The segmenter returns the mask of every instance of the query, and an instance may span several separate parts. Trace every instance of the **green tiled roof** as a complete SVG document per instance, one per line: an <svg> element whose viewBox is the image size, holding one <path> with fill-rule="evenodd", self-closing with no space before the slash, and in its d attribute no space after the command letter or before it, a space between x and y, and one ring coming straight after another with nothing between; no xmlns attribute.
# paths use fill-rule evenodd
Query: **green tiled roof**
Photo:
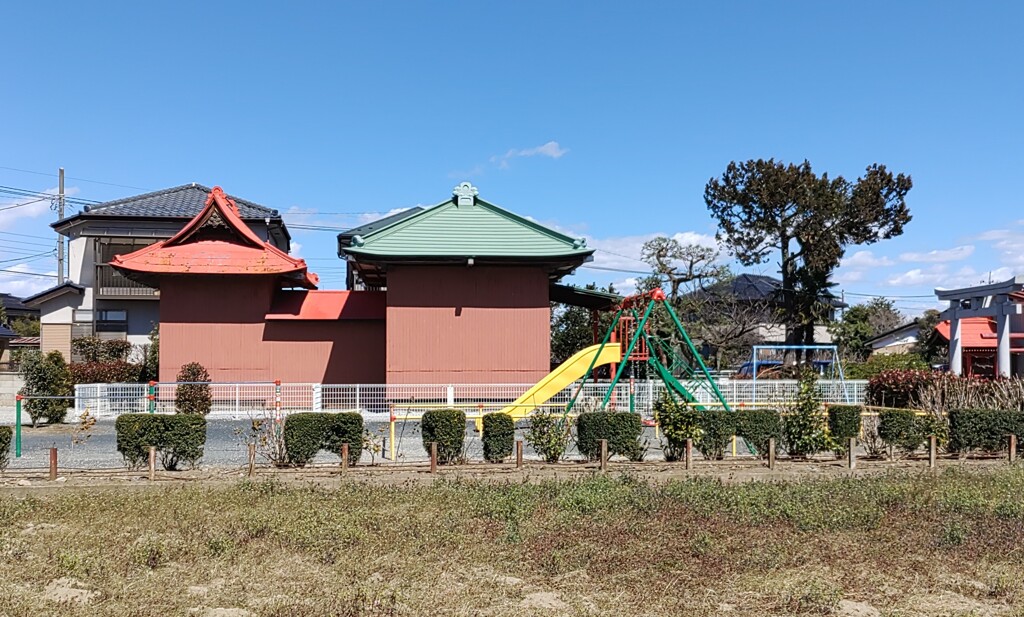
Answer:
<svg viewBox="0 0 1024 617"><path fill-rule="evenodd" d="M535 259L554 258L574 258L581 261L594 252L588 249L584 240L571 237L539 224L475 197L475 189L463 182L452 199L362 236L353 236L350 245L342 250L357 257L408 258L453 258L462 257Z"/></svg>

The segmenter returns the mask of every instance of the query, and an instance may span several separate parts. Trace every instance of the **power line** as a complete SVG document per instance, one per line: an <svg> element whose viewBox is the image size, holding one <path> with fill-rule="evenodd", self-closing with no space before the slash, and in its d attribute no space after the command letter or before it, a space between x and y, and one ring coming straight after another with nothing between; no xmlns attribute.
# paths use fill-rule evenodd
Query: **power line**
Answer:
<svg viewBox="0 0 1024 617"><path fill-rule="evenodd" d="M32 272L26 272L17 270L7 269L0 269L0 273L5 273L21 275L52 278L56 275L53 274L48 274Z"/></svg>
<svg viewBox="0 0 1024 617"><path fill-rule="evenodd" d="M5 235L18 236L22 237L39 239L50 240L50 238L46 236L42 236L26 234L11 232L0 231L0 235Z"/></svg>
<svg viewBox="0 0 1024 617"><path fill-rule="evenodd" d="M41 258L50 256L54 255L52 251L48 251L46 252L40 253L23 257L20 257L13 259L0 260L0 264L6 263L17 262L22 262L27 263L36 259L33 258Z"/></svg>
<svg viewBox="0 0 1024 617"><path fill-rule="evenodd" d="M102 185L126 188L137 190L149 191L150 189L134 186L94 180L76 177L72 177L68 176L67 179L83 182L85 182ZM0 169L22 173L51 177L57 177L57 174L27 170L3 166L0 166Z"/></svg>

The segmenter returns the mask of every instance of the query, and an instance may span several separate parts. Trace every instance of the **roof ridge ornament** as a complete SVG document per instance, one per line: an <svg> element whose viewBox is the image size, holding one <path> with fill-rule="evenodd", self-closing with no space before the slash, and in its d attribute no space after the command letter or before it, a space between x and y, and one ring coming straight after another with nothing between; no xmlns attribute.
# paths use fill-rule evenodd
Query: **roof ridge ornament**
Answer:
<svg viewBox="0 0 1024 617"><path fill-rule="evenodd" d="M478 189L469 182L468 181L461 183L453 189L453 196L456 197L456 207L469 206L473 206L475 203L475 199L478 194Z"/></svg>

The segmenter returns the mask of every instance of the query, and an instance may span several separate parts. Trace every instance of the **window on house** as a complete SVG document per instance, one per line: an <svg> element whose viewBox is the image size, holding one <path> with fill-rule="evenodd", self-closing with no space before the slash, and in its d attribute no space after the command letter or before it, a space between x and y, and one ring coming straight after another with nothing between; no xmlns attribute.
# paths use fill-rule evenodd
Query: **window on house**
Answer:
<svg viewBox="0 0 1024 617"><path fill-rule="evenodd" d="M122 339L126 337L127 333L127 310L98 310L96 313L96 335L102 338L109 339L118 338Z"/></svg>

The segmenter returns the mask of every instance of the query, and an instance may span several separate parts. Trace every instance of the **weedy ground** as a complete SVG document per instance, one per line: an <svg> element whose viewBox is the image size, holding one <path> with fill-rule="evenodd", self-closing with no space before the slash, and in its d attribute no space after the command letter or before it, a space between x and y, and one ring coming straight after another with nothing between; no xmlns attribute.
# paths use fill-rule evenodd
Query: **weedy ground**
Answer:
<svg viewBox="0 0 1024 617"><path fill-rule="evenodd" d="M348 482L334 488L261 482L214 486L202 484L144 490L86 489L39 494L0 494L0 615L198 615L230 617L445 615L913 615L1024 615L1024 469L950 471L940 474L898 474L778 483L729 484L698 478L657 484L621 476L524 483L464 481L390 485Z"/></svg>

